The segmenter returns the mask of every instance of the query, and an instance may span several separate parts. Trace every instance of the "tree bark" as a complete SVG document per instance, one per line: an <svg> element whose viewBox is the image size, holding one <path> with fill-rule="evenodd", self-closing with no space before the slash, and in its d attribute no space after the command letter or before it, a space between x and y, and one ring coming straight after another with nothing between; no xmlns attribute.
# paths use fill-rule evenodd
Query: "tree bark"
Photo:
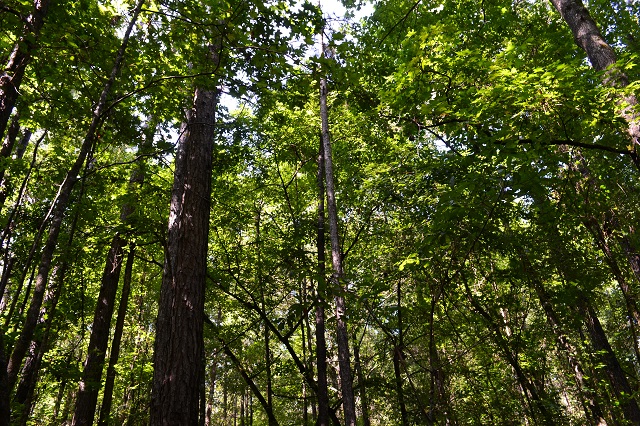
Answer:
<svg viewBox="0 0 640 426"><path fill-rule="evenodd" d="M595 71L604 71L604 85L621 88L627 86L629 82L627 76L615 66L617 58L615 52L604 39L596 24L581 0L550 0L572 31L576 44L585 51ZM618 107L618 114L627 122L627 132L633 146L630 155L636 166L640 171L640 160L637 149L640 142L640 115L633 111L638 102L635 95L621 96L617 99Z"/></svg>
<svg viewBox="0 0 640 426"><path fill-rule="evenodd" d="M369 411L369 402L367 394L367 388L366 383L365 376L362 370L362 365L360 357L360 348L358 342L354 339L354 367L358 380L361 411L362 411L362 422L363 426L371 426L371 421Z"/></svg>
<svg viewBox="0 0 640 426"><path fill-rule="evenodd" d="M325 238L325 218L324 199L325 195L324 180L324 152L323 145L321 142L318 158L318 172L317 176L318 200L317 241L316 239L318 261L317 268L317 285L316 294L315 327L316 348L318 415L316 426L329 426L329 404L327 378L327 350L325 333L326 329L325 324L325 314L324 309L326 302L326 257L325 253L326 249Z"/></svg>
<svg viewBox="0 0 640 426"><path fill-rule="evenodd" d="M100 290L95 310L90 340L82 378L79 385L79 389L76 401L76 406L72 426L93 424L99 391L102 386L102 377L116 297L124 254L124 247L128 244L126 236L116 233L112 240L102 277ZM119 353L120 340L126 309L126 301L130 288L131 270L128 270L128 281L123 284L122 297L125 301L125 305L119 307L116 329L113 340L116 347L115 355L112 347L109 365L113 369L111 362L115 359L116 363ZM135 196L138 189L133 185L140 185L144 180L144 167L140 163L145 160L138 160L138 167L132 171L129 181L128 194ZM152 133L156 126L151 126L151 131L147 128L140 145L138 151L143 154L149 149L153 138ZM125 203L121 208L120 222L124 224L128 222L129 217L135 210L135 204ZM126 261L133 262L133 245ZM112 397L105 390L105 398ZM111 401L109 400L106 408L110 409ZM104 402L100 411L105 408ZM113 376L110 384L113 386Z"/></svg>
<svg viewBox="0 0 640 426"><path fill-rule="evenodd" d="M27 67L31 59L33 51L37 48L37 41L47 13L50 2L50 0L35 0L32 13L27 17L22 36L14 45L6 65L0 77L0 140L4 136L10 117L19 95L19 89Z"/></svg>
<svg viewBox="0 0 640 426"><path fill-rule="evenodd" d="M349 341L346 318L346 309L344 295L347 289L341 282L343 275L342 254L340 249L337 210L335 194L331 142L329 132L327 98L327 83L326 78L320 78L320 112L322 124L322 143L324 151L324 157L325 177L330 234L333 272L332 277L332 284L335 289L335 294L338 356L345 423L348 426L356 426L355 400L353 388L352 372L350 362Z"/></svg>
<svg viewBox="0 0 640 426"><path fill-rule="evenodd" d="M0 327L0 426L9 426L10 422L10 405L8 383L6 365L7 364L5 352L4 335L3 331Z"/></svg>
<svg viewBox="0 0 640 426"><path fill-rule="evenodd" d="M578 305L580 311L584 317L587 329L592 345L600 360L604 365L604 369L612 388L616 398L622 409L625 419L631 424L635 425L640 424L640 409L636 401L633 397L633 392L625 374L616 356L611 347L599 320L593 308L584 294L580 298Z"/></svg>
<svg viewBox="0 0 640 426"><path fill-rule="evenodd" d="M57 246L58 238L75 183L88 155L92 148L96 132L107 104L107 97L121 68L124 56L131 32L139 14L144 0L139 0L133 13L132 19L125 33L109 78L105 85L93 112L90 125L74 164L68 172L58 192L57 200L52 207L50 228L48 236L42 251L32 299L20 335L17 340L7 366L8 383L10 390L15 384L17 375L36 328L54 253Z"/></svg>
<svg viewBox="0 0 640 426"><path fill-rule="evenodd" d="M215 111L217 104L217 90L195 90L195 98L178 144L175 166L164 268L157 322L154 358L154 375L151 408L151 426L197 425L199 414L199 394L202 370L200 366L203 350L204 292L205 286L209 225L213 142L215 125Z"/></svg>
<svg viewBox="0 0 640 426"><path fill-rule="evenodd" d="M111 323L122 263L124 241L118 233L112 241L102 277L100 290L95 310L89 345L82 378L80 382L76 402L76 407L72 422L72 426L89 426L93 424L99 391L102 384L102 376L107 348Z"/></svg>
<svg viewBox="0 0 640 426"><path fill-rule="evenodd" d="M124 278L114 333L111 346L109 364L107 370L102 402L100 412L98 426L107 426L113 398L113 392L116 373L115 368L119 357L121 342L131 286L133 262L134 260L135 246L131 243L127 258Z"/></svg>
<svg viewBox="0 0 640 426"><path fill-rule="evenodd" d="M393 361L395 381L398 405L400 410L402 425L407 426L409 425L408 415L405 402L404 394L403 381L401 373L401 368L404 363L404 347L403 320L401 306L402 295L401 290L401 281L399 280L396 288L397 306L397 313L398 337L394 344L393 355Z"/></svg>

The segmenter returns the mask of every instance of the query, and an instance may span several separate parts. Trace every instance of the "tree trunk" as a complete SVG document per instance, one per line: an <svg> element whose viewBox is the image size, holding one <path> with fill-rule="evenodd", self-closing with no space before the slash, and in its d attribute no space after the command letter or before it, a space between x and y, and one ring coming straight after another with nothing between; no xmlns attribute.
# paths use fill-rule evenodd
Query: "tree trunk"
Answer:
<svg viewBox="0 0 640 426"><path fill-rule="evenodd" d="M131 288L132 270L134 258L135 248L131 243L127 259L125 269L125 273L114 333L111 346L109 364L107 370L99 419L98 426L106 426L108 422L112 403L115 378L116 374L115 367L118 361L120 350L121 341L128 304L128 300Z"/></svg>
<svg viewBox="0 0 640 426"><path fill-rule="evenodd" d="M333 267L332 284L335 291L338 357L345 423L348 426L356 426L355 402L349 349L349 342L346 318L346 309L344 296L347 288L342 284L343 272L342 257L339 240L337 209L335 195L332 155L328 121L327 92L327 83L326 78L320 78L320 112L322 124L322 141L324 153L325 178L331 242L332 263Z"/></svg>
<svg viewBox="0 0 640 426"><path fill-rule="evenodd" d="M257 284L260 289L260 298L261 310L266 313L265 288L265 284L262 277L261 238L261 213L259 205L255 216L256 239L256 280ZM272 368L272 365L269 328L267 323L263 321L264 352L265 358L266 390L266 401L270 412L273 412ZM274 417L270 415L269 420L269 426L275 426Z"/></svg>
<svg viewBox="0 0 640 426"><path fill-rule="evenodd" d="M6 365L7 364L5 352L4 335L3 331L0 327L0 426L9 426L10 422L10 405L8 383Z"/></svg>
<svg viewBox="0 0 640 426"><path fill-rule="evenodd" d="M585 410L585 416L591 425L596 426L606 426L607 424L602 411L598 403L591 384L585 375L582 367L579 361L576 357L577 351L573 345L569 340L567 333L563 330L562 325L551 302L551 299L544 286L533 270L524 250L520 250L519 253L525 272L529 278L529 280L536 293L547 318L547 322L555 336L559 346L565 354L570 367L573 371L577 390L583 406Z"/></svg>
<svg viewBox="0 0 640 426"><path fill-rule="evenodd" d="M323 145L321 142L318 159L318 173L317 177L318 195L317 251L318 260L317 271L316 307L315 312L315 328L316 348L318 413L317 426L329 426L329 404L327 378L327 350L325 332L325 316L324 309L326 302L326 259L325 252L326 248L325 239L325 222L324 199L325 195L324 182L324 152Z"/></svg>
<svg viewBox="0 0 640 426"><path fill-rule="evenodd" d="M625 419L631 424L635 425L640 424L640 409L636 401L633 397L633 393L626 376L616 356L611 347L599 320L593 308L584 294L579 299L578 307L585 320L586 325L592 345L598 357L604 366L604 370L608 378L616 398L623 412Z"/></svg>
<svg viewBox="0 0 640 426"><path fill-rule="evenodd" d="M242 365L240 361L231 350L228 345L224 342L220 336L217 337L222 346L224 352L236 367L237 370L258 400L267 414L269 424L278 426L278 422L273 413L272 408L265 399L257 386Z"/></svg>
<svg viewBox="0 0 640 426"><path fill-rule="evenodd" d="M476 312L483 318L494 335L496 344L503 353L507 361L512 368L525 399L533 401L530 412L534 422L537 423L536 409L542 415L542 423L548 425L555 425L555 421L547 407L547 399L531 382L525 374L519 361L510 348L504 336L500 326L486 309L481 305L473 294L466 280L463 277L463 282L467 298L470 302Z"/></svg>
<svg viewBox="0 0 640 426"><path fill-rule="evenodd" d="M37 41L51 0L35 0L32 13L27 17L22 36L14 45L6 66L0 76L0 139L3 137L11 114L18 98L20 86L25 73L26 68L31 59L31 55L36 48Z"/></svg>
<svg viewBox="0 0 640 426"><path fill-rule="evenodd" d="M615 67L616 60L616 54L609 44L603 38L596 24L585 7L581 0L550 0L572 31L576 44L585 51L594 69L598 71L605 71L603 83L607 85L620 88L627 86L629 82L627 76L620 70ZM640 160L637 149L640 142L640 115L632 110L638 103L635 95L628 96L620 96L617 100L619 108L618 113L627 123L627 131L633 146L630 155L636 166L640 171Z"/></svg>
<svg viewBox="0 0 640 426"><path fill-rule="evenodd" d="M198 423L200 381L202 372L200 367L203 350L204 294L206 273L209 224L213 142L215 126L215 111L217 103L217 91L198 89L177 147L165 259L157 323L154 356L154 375L151 408L151 426L184 425L194 425Z"/></svg>
<svg viewBox="0 0 640 426"><path fill-rule="evenodd" d="M358 381L359 388L360 402L362 414L362 418L363 426L370 426L371 422L369 412L369 401L367 395L367 389L365 380L365 376L362 370L362 366L360 356L360 346L354 338L354 356L355 370Z"/></svg>
<svg viewBox="0 0 640 426"><path fill-rule="evenodd" d="M57 198L52 209L51 220L48 237L42 250L35 286L31 302L20 335L17 340L7 366L8 383L10 390L14 385L24 357L35 332L54 253L57 245L58 238L66 211L70 200L72 191L78 179L78 175L94 143L95 134L101 121L102 114L106 107L107 97L120 70L131 32L136 21L144 0L139 0L134 11L130 24L125 33L109 78L104 87L92 115L92 120L75 162L67 174L58 192Z"/></svg>
<svg viewBox="0 0 640 426"><path fill-rule="evenodd" d="M122 263L124 241L118 233L112 241L102 278L101 286L95 311L89 345L82 378L80 382L76 403L76 408L72 422L72 426L89 426L93 424L99 391L101 387L104 364L108 343L111 322Z"/></svg>
<svg viewBox="0 0 640 426"><path fill-rule="evenodd" d="M403 385L403 381L401 373L401 368L404 361L404 348L403 321L401 307L401 282L399 279L396 289L397 304L398 336L393 349L393 360L395 381L398 405L400 409L402 425L407 426L409 425L408 415L405 402Z"/></svg>
<svg viewBox="0 0 640 426"><path fill-rule="evenodd" d="M101 282L100 290L95 310L90 340L82 378L80 382L72 426L93 424L99 391L102 384L102 377L116 297L123 259L124 249L128 240L117 232L112 240ZM128 295L130 290L131 270L128 270L128 282L123 283L122 299L118 314L116 329L113 338L114 343L117 347L114 354L113 347L110 356L109 367L113 369L115 365L111 365L112 361L116 363L119 355L119 349ZM128 193L135 196L137 188L133 186L141 184L144 180L144 167L138 163L138 168L132 171L129 181ZM121 208L121 214L120 219L123 224L127 223L129 216L135 211L135 205L126 202ZM143 154L148 150L153 137L145 133L138 151ZM108 400L106 405L102 404L101 411L106 408L110 411L112 389L104 395ZM127 262L133 262L133 245L128 256ZM111 386L113 386L113 377L111 377ZM155 127L152 126L151 134Z"/></svg>
<svg viewBox="0 0 640 426"><path fill-rule="evenodd" d="M50 287L45 306L41 311L40 318L40 322L44 324L45 329L41 338L36 338L31 342L30 355L25 362L21 374L21 379L15 392L14 401L18 404L23 406L23 412L19 422L20 425L26 425L29 418L33 403L33 397L39 376L42 360L49 348L49 343L57 306L65 281L69 265L68 261L64 261L57 269L55 281ZM75 233L78 217L76 212L70 234L66 252L64 258L68 258L69 254L69 249L72 244Z"/></svg>

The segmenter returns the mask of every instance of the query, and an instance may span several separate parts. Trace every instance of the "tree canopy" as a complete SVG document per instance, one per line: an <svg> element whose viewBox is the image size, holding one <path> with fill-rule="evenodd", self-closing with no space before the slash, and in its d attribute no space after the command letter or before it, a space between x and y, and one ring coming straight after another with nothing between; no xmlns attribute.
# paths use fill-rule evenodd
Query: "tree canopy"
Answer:
<svg viewBox="0 0 640 426"><path fill-rule="evenodd" d="M640 179L640 113L637 99L640 82L640 3L633 1L382 0L367 2L192 0L0 0L0 252L0 425L417 425L640 425Z"/></svg>

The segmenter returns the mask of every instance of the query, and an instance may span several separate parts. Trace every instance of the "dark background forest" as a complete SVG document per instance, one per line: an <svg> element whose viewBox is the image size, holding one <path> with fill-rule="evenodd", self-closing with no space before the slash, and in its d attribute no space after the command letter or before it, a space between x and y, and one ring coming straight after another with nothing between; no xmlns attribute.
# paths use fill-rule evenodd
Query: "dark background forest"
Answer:
<svg viewBox="0 0 640 426"><path fill-rule="evenodd" d="M0 425L530 425L640 425L640 360L639 107L640 4L634 0L440 0L345 0L341 5L292 0L120 0L0 0L0 324Z"/></svg>

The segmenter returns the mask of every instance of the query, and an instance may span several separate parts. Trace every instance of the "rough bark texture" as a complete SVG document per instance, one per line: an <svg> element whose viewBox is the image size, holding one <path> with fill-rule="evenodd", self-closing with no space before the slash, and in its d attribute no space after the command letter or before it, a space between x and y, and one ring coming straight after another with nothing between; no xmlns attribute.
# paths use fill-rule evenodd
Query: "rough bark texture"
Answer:
<svg viewBox="0 0 640 426"><path fill-rule="evenodd" d="M6 65L0 76L0 138L4 135L11 114L18 98L20 86L25 73L26 68L30 61L33 52L37 46L36 42L44 22L50 2L50 0L35 0L32 13L27 18L21 38L15 43Z"/></svg>
<svg viewBox="0 0 640 426"><path fill-rule="evenodd" d="M326 259L325 252L326 248L325 239L325 222L324 199L325 195L324 180L324 151L321 141L318 159L318 173L317 177L318 195L317 251L318 258L316 299L315 322L316 353L317 375L317 385L318 411L317 426L329 426L329 403L327 381L327 350L325 332L325 316L324 309L326 302Z"/></svg>
<svg viewBox="0 0 640 426"><path fill-rule="evenodd" d="M615 67L616 60L616 54L609 44L605 41L596 24L585 7L581 0L551 0L551 2L558 11L571 30L577 45L585 51L594 69L598 71L605 71L603 83L613 87L624 87L628 85L628 78L623 72ZM627 132L632 142L633 148L630 155L636 165L640 170L640 161L638 157L637 148L640 141L640 115L634 111L637 101L636 95L622 96L617 100L619 108L618 114L627 121Z"/></svg>
<svg viewBox="0 0 640 426"><path fill-rule="evenodd" d="M75 183L93 144L96 131L100 123L102 114L106 107L107 97L120 70L131 32L139 14L144 0L139 0L134 11L130 24L125 33L109 78L93 111L90 125L75 162L69 171L60 187L57 198L52 209L49 233L42 251L32 298L21 333L16 342L7 366L8 384L10 389L14 386L23 360L35 332L40 311L51 267L53 257L57 244L60 231Z"/></svg>
<svg viewBox="0 0 640 426"><path fill-rule="evenodd" d="M154 373L151 410L151 425L197 425L199 416L199 394L202 370L201 365L203 346L204 298L210 209L212 155L217 97L216 91L196 89L194 103L179 141L177 150L169 220L168 235L157 324L154 358Z"/></svg>
<svg viewBox="0 0 640 426"><path fill-rule="evenodd" d="M355 402L351 367L350 363L349 342L346 319L346 309L344 296L346 289L341 282L343 276L342 255L340 249L337 212L334 183L331 145L329 133L327 98L327 80L323 77L320 81L320 110L322 125L322 141L324 152L325 178L331 242L332 263L333 267L332 282L336 292L335 297L336 309L337 337L338 356L345 423L348 426L355 426L356 422Z"/></svg>
<svg viewBox="0 0 640 426"><path fill-rule="evenodd" d="M82 377L79 386L76 402L76 407L72 423L73 426L88 426L93 424L99 391L102 384L102 375L109 338L109 334L122 263L124 241L118 234L113 238L102 277L100 290L94 314L93 324Z"/></svg>

